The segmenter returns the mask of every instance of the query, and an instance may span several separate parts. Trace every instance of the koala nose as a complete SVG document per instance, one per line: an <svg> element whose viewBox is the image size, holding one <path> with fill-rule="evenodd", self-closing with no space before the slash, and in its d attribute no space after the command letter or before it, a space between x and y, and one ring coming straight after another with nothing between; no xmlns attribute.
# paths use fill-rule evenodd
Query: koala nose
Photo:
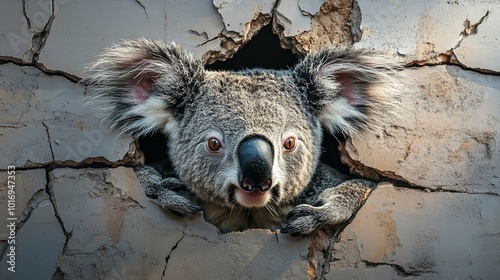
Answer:
<svg viewBox="0 0 500 280"><path fill-rule="evenodd" d="M251 191L258 188L261 191L267 191L271 186L272 182L273 150L272 145L266 140L259 136L253 136L246 139L241 142L237 150L239 163L242 176L241 183L242 190Z"/></svg>

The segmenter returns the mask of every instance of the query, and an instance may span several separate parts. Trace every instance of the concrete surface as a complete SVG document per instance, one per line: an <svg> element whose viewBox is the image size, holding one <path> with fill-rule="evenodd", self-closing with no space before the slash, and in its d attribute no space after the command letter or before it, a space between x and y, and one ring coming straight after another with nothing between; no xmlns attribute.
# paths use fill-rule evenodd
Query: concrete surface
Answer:
<svg viewBox="0 0 500 280"><path fill-rule="evenodd" d="M5 0L0 5L0 176L0 220L8 222L8 166L15 165L16 203L15 207L16 227L12 232L6 225L0 226L0 279L386 279L500 279L500 169L500 56L499 45L500 3L488 0L452 1L343 1L339 0L313 1L230 0L176 1L129 0L120 2L97 0ZM379 181L390 180L400 187L382 183L372 194L351 223L337 233L329 229L316 231L310 237L294 239L264 229L221 234L200 215L182 218L171 215L146 198L131 167L143 160L134 140L107 130L99 116L84 104L85 88L77 84L84 69L102 49L122 39L145 37L176 42L208 63L229 58L254 37L265 24L271 24L282 46L300 55L327 44L342 44L377 49L397 55L405 61L408 90L401 103L400 117L378 135L368 134L347 141L341 155L354 174ZM8 272L9 236L16 235L16 273Z"/></svg>
<svg viewBox="0 0 500 280"><path fill-rule="evenodd" d="M469 67L496 71L500 70L500 55L497 50L498 41L500 37L498 30L500 19L496 14L497 3L486 0L458 1L394 1L390 0L374 1L358 1L360 8L363 12L363 21L361 25L363 36L359 44L365 47L374 47L378 49L383 49L406 56L410 60L426 61L454 47L458 60ZM477 26L476 33L468 31L463 39L461 34L466 28L465 23L468 19L471 24L478 24L489 10L490 14Z"/></svg>
<svg viewBox="0 0 500 280"><path fill-rule="evenodd" d="M79 275L86 279L109 278L118 279L245 279L258 276L285 279L293 275L305 278L307 271L306 257L308 252L308 239L298 239L282 236L278 238L275 233L265 230L255 230L242 233L220 235L215 227L205 222L201 214L188 218L178 218L166 212L146 197L138 183L134 171L130 168L119 167L115 169L57 169L49 173L49 187L52 191L56 207L65 229L71 229L71 235L58 263L61 272L67 275ZM288 257L282 258L275 255L278 251Z"/></svg>
<svg viewBox="0 0 500 280"><path fill-rule="evenodd" d="M16 251L17 259L15 273L8 271L9 249L7 249L1 260L0 267L0 276L4 279L50 279L56 270L58 261L65 244L65 236L59 225L58 221L54 213L52 204L47 196L36 208L32 210L29 220L17 231L16 238Z"/></svg>
<svg viewBox="0 0 500 280"><path fill-rule="evenodd" d="M346 250L334 250L335 261L331 264L334 268L337 262L346 264L345 258L350 258L350 264L330 272L330 278L353 279L360 271L351 268L360 266L370 272L364 276L381 274L380 268L392 267L395 271L408 276L419 276L424 279L496 279L500 273L498 248L500 228L500 204L497 196L481 194L470 194L443 192L435 193L406 189L397 189L389 184L380 186L374 191L351 224L342 232L338 246Z"/></svg>
<svg viewBox="0 0 500 280"><path fill-rule="evenodd" d="M1 122L0 127L0 141L5 144L0 147L0 153L5 156L0 159L0 168L4 169L11 164L21 167L41 166L53 162L67 162L78 163L90 158L98 158L103 162L132 161L135 156L135 145L130 137L119 136L114 132L108 130L105 125L101 124L102 117L90 110L91 106L84 106L84 87L78 86L64 77L47 75L35 68L19 66L9 63L0 66L0 103L3 107L0 111Z"/></svg>
<svg viewBox="0 0 500 280"><path fill-rule="evenodd" d="M432 189L444 189L465 192L476 192L500 194L500 143L498 139L500 114L500 77L482 75L478 73L463 71L458 66L436 66L408 70L407 75L412 81L413 94L411 100L407 100L404 106L414 110L402 110L400 118L382 135L368 135L348 143L346 150L352 159L383 172L389 172L401 177L415 185ZM428 144L420 145L423 140Z"/></svg>

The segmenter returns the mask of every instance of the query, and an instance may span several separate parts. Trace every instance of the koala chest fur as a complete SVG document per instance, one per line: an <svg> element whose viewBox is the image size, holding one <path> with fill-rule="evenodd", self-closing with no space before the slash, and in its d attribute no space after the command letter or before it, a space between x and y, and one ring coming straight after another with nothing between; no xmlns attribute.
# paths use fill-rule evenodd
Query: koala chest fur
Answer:
<svg viewBox="0 0 500 280"><path fill-rule="evenodd" d="M89 85L94 94L94 102L104 108L111 126L134 136L160 131L168 135L169 156L172 163L171 175L166 176L149 166L140 166L135 169L147 195L168 210L180 215L191 214L203 210L205 218L225 232L250 228L280 229L293 235L308 234L317 227L340 223L351 217L374 185L370 181L351 180L319 162L323 127L332 132L355 136L363 129L376 129L384 124L386 115L396 106L399 92L395 74L398 67L391 59L377 53L341 48L328 48L306 56L294 69L278 71L256 69L237 72L216 72L204 70L203 65L175 45L141 39L136 41L126 41L107 50L88 71L83 82Z"/></svg>

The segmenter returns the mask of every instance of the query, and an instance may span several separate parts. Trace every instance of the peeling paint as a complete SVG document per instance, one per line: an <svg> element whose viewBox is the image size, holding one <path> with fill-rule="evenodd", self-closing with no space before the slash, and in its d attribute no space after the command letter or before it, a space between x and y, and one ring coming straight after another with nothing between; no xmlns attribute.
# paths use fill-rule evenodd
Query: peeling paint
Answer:
<svg viewBox="0 0 500 280"><path fill-rule="evenodd" d="M273 31L279 36L281 40L282 47L292 49L295 53L304 54L321 46L330 44L345 45L350 45L354 42L351 27L352 25L353 1L325 0L318 13L313 17L303 16L294 3L295 15L300 14L299 23L294 22L288 26L286 22L280 21L280 18L275 16L273 23ZM293 26L297 26L299 32L293 33ZM290 4L286 9L290 11Z"/></svg>

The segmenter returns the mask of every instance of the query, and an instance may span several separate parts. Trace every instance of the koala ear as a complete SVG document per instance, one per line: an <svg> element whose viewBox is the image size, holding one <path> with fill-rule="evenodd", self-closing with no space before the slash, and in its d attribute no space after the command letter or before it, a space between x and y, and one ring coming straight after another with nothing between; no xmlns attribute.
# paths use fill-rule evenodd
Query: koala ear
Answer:
<svg viewBox="0 0 500 280"><path fill-rule="evenodd" d="M204 72L202 64L173 43L168 44L158 41L140 39L133 41L124 41L106 50L85 72L81 83L88 86L90 94L90 102L101 108L112 128L118 128L122 133L126 133L136 136L144 135L156 131L160 131L168 134L175 128L176 120L183 111L184 106L196 91L203 79Z"/></svg>
<svg viewBox="0 0 500 280"><path fill-rule="evenodd" d="M362 50L330 47L308 55L293 69L293 76L299 91L323 126L329 129L331 133L342 133L346 135L355 135L364 129L376 131L384 124L391 121L391 116L396 110L400 101L401 94L400 75L401 65L393 58L379 53Z"/></svg>

